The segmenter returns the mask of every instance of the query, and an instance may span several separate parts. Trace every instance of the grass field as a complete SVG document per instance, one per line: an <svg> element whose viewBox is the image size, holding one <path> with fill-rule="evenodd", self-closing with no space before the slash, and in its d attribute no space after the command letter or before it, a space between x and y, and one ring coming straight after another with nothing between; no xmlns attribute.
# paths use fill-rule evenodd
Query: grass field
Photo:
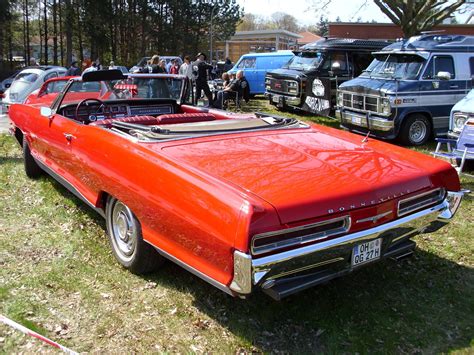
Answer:
<svg viewBox="0 0 474 355"><path fill-rule="evenodd" d="M35 181L27 179L23 171L21 150L11 137L0 134L0 313L43 334L78 352L200 352L227 353L247 352L336 353L405 353L474 352L474 203L472 195L465 198L455 220L447 227L435 233L417 237L418 249L413 257L399 262L385 261L364 268L348 276L277 302L259 293L247 300L233 299L173 264L168 262L161 271L145 277L136 276L122 269L114 260L106 238L103 220L51 178L45 177ZM54 351L37 341L0 324L0 353ZM254 100L245 110L271 110L263 100ZM334 126L338 123L328 119L305 117L300 118ZM474 179L462 178L463 187L474 190ZM426 153L432 146L422 148Z"/></svg>

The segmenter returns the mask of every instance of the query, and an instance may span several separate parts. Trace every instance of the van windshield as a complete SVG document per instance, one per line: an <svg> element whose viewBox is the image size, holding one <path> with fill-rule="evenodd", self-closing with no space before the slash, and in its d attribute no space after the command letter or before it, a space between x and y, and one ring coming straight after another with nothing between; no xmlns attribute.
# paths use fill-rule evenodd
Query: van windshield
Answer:
<svg viewBox="0 0 474 355"><path fill-rule="evenodd" d="M296 54L291 60L290 58L289 62L283 67L285 69L304 70L304 71L311 70L318 68L321 63L323 59L323 53L319 52L301 52Z"/></svg>
<svg viewBox="0 0 474 355"><path fill-rule="evenodd" d="M397 54L378 54L366 70L360 75L363 77L378 78L401 79L410 80L417 79L426 60L417 55Z"/></svg>

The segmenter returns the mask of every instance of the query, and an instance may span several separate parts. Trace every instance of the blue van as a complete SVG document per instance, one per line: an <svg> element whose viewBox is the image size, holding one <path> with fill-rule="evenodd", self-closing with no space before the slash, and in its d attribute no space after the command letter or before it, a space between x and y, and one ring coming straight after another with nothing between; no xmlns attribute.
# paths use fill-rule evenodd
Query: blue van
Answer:
<svg viewBox="0 0 474 355"><path fill-rule="evenodd" d="M242 55L233 68L228 73L235 73L239 70L243 70L248 82L250 86L250 94L265 94L265 77L267 71L280 68L290 60L294 55L292 51L288 50L281 50L279 51L264 53L251 53Z"/></svg>
<svg viewBox="0 0 474 355"><path fill-rule="evenodd" d="M466 95L472 87L471 77L474 76L474 36L424 34L391 44L380 51L373 53L375 59L359 77L341 84L338 89L336 116L340 119L342 127L352 131L387 139L397 138L406 145L423 145L432 135L439 136L448 134L450 111L454 104Z"/></svg>

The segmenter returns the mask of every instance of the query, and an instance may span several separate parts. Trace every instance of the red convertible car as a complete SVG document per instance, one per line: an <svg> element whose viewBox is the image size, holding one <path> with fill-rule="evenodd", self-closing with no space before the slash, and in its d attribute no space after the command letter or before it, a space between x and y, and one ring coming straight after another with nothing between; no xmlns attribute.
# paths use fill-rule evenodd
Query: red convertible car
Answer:
<svg viewBox="0 0 474 355"><path fill-rule="evenodd" d="M188 80L183 76L142 74L126 75L113 70L92 72L70 80L49 107L18 104L11 106L12 132L22 145L26 175L34 179L46 171L105 218L112 251L120 264L135 273L145 273L156 269L168 258L232 296L245 297L258 289L277 299L327 281L384 258L400 258L411 254L415 246L411 238L418 234L435 231L448 223L458 208L463 195L457 173L449 164L416 152L335 129L265 114L238 114L187 105L190 94ZM90 92L90 97L77 101L77 92Z"/></svg>

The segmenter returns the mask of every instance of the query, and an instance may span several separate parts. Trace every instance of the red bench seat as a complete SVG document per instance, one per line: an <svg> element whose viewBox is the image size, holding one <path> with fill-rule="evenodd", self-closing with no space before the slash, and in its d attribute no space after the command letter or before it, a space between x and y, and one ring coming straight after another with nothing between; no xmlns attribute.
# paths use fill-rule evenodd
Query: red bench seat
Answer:
<svg viewBox="0 0 474 355"><path fill-rule="evenodd" d="M101 126L111 128L113 122L123 122L146 125L171 124L198 122L211 121L215 120L215 116L211 114L205 113L184 113L182 114L170 114L162 115L157 117L149 116L132 116L128 117L107 119L93 122L90 123L91 126Z"/></svg>

